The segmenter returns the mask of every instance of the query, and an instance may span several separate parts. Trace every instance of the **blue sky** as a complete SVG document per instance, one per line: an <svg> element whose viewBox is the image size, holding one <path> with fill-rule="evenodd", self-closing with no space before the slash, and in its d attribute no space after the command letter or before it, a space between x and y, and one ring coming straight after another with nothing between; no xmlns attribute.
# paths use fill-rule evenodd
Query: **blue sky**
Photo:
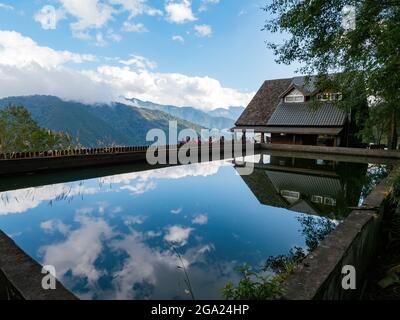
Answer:
<svg viewBox="0 0 400 320"><path fill-rule="evenodd" d="M9 1L0 0L0 73L11 73L14 68L25 75L29 71L31 77L43 77L55 87L71 81L71 74L79 78L80 88L85 87L86 78L90 78L87 96L82 92L76 95L77 87L51 89L36 84L29 90L21 90L22 84L29 87L29 82L12 81L17 90L9 87L0 91L0 96L37 93L55 94L65 98L90 101L114 99L118 96L132 96L161 103L193 106L205 109L221 106L246 104L265 79L293 76L297 66L284 66L275 64L273 53L266 48L265 40L280 41L279 36L260 31L268 15L260 9L267 2L263 0L62 0ZM50 67L46 63L46 54L51 54L56 61ZM23 67L10 60L15 54L23 63ZM65 52L83 56L83 58L65 58ZM48 18L53 14L52 7L56 17L55 21ZM98 89L102 94L95 94Z"/></svg>

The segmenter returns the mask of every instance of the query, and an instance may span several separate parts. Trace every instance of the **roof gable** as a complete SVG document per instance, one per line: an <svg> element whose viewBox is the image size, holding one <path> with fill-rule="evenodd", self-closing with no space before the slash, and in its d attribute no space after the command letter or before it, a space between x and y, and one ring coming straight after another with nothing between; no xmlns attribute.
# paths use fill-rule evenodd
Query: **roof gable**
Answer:
<svg viewBox="0 0 400 320"><path fill-rule="evenodd" d="M278 105L280 100L280 95L288 88L292 81L291 77L290 79L285 79L269 80L264 82L264 83L242 114L239 118L236 123L237 126L265 126Z"/></svg>

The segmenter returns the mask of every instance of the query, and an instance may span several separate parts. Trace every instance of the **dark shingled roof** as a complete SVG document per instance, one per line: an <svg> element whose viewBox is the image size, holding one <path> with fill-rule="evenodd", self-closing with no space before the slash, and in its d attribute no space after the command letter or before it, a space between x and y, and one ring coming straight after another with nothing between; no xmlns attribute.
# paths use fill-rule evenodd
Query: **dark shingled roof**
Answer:
<svg viewBox="0 0 400 320"><path fill-rule="evenodd" d="M269 80L265 81L264 83L250 103L242 114L239 118L236 123L237 126L265 126L278 105L280 100L280 95L291 85L293 78L285 79Z"/></svg>
<svg viewBox="0 0 400 320"><path fill-rule="evenodd" d="M305 103L280 103L268 122L268 126L322 126L326 127L335 126L343 126L346 119L346 114L334 105L330 103L324 103L319 107L312 109Z"/></svg>
<svg viewBox="0 0 400 320"><path fill-rule="evenodd" d="M264 83L235 124L238 129L245 127L249 128L253 127L257 127L276 126L306 126L311 127L315 126L322 127L341 127L345 124L346 114L332 104L326 103L315 110L306 107L307 103L298 103L286 104L282 102L281 95L292 88L301 88L301 91L307 96L314 94L318 91L315 85L316 81L316 76L308 77L300 76L294 78L270 80L265 81Z"/></svg>

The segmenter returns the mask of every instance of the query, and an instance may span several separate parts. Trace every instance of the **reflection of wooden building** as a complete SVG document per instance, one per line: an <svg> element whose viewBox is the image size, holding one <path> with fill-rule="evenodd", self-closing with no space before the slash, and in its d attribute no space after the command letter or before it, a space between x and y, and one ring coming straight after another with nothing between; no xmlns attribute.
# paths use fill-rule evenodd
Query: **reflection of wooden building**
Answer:
<svg viewBox="0 0 400 320"><path fill-rule="evenodd" d="M342 99L341 93L331 92L318 90L315 85L315 78L296 77L289 79L268 80L264 83L246 109L235 124L234 130L245 130L252 129L256 133L261 133L262 142L266 141L266 134L270 135L269 142L276 144L290 144L336 146L350 146L352 139L350 116L336 106L337 101Z"/></svg>
<svg viewBox="0 0 400 320"><path fill-rule="evenodd" d="M363 164L348 164L329 161L276 157L272 156L268 164L257 163L253 173L247 176L242 176L243 179L260 202L266 205L280 207L293 211L316 215L320 215L340 218L349 212L348 207L352 207L357 206L359 200L364 179L366 175L367 165Z"/></svg>

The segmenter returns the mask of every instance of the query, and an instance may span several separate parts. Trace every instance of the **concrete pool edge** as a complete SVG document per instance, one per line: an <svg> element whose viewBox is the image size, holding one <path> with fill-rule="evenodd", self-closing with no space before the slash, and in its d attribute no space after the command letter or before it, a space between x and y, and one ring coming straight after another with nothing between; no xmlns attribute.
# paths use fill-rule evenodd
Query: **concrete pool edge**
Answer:
<svg viewBox="0 0 400 320"><path fill-rule="evenodd" d="M78 299L57 280L56 283L56 289L45 290L42 286L42 279L47 275L42 273L42 266L34 260L27 254L10 238L6 234L0 230L0 300L77 300Z"/></svg>
<svg viewBox="0 0 400 320"><path fill-rule="evenodd" d="M275 151L280 151L293 152L295 153L300 152L318 154L342 155L345 156L362 157L369 158L396 159L400 160L400 152L393 150L380 150L360 148L336 147L315 146L307 145L300 145L278 144L268 144L264 143L260 145L262 150Z"/></svg>
<svg viewBox="0 0 400 320"><path fill-rule="evenodd" d="M284 283L284 294L282 298L286 300L347 300L358 299L363 288L364 279L367 269L377 250L378 239L383 213L383 204L390 191L390 185L387 178L377 186L365 200L362 207L352 211L346 219L330 234L322 241L318 248L311 253L297 266L295 270ZM345 290L342 286L342 268L347 265L355 266L356 272L356 290Z"/></svg>

